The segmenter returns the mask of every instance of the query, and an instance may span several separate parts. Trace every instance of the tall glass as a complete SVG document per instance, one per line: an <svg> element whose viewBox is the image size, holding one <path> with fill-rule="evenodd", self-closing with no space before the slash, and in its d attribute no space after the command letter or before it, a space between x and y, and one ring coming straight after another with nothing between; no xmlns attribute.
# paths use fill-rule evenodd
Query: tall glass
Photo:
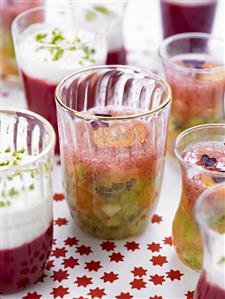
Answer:
<svg viewBox="0 0 225 299"><path fill-rule="evenodd" d="M12 111L0 110L0 128L1 132L0 149L0 223L0 293L7 293L17 291L35 282L41 277L52 248L53 228L52 199L51 174L55 141L55 135L52 127L46 120L39 116L28 111Z"/></svg>
<svg viewBox="0 0 225 299"><path fill-rule="evenodd" d="M175 144L175 153L181 168L182 178L182 192L179 206L173 221L173 227L172 231L173 235L173 241L178 255L182 262L195 270L200 270L202 266L202 242L200 232L194 216L194 209L195 203L199 195L207 188L218 184L225 181L225 147L224 143L225 129L225 124L209 124L207 125L200 125L186 130L177 137Z"/></svg>
<svg viewBox="0 0 225 299"><path fill-rule="evenodd" d="M60 146L63 169L63 184L69 207L75 222L84 230L98 237L106 239L121 239L140 233L149 222L149 218L155 210L158 202L163 174L167 124L171 96L170 89L166 82L155 75L135 68L118 66L101 66L86 69L76 72L61 82L56 89L57 112L60 137Z"/></svg>
<svg viewBox="0 0 225 299"><path fill-rule="evenodd" d="M165 38L171 36L175 34L189 32L201 32L210 33L212 29L213 24L218 0L160 0L161 17L162 21L163 37Z"/></svg>
<svg viewBox="0 0 225 299"><path fill-rule="evenodd" d="M83 8L76 6L65 5L56 9L50 6L48 11L43 8L38 8L27 11L16 18L13 23L12 28L17 59L24 87L26 97L29 109L45 117L53 126L57 134L58 133L54 96L55 88L60 81L74 71L83 67L92 65L105 63L107 52L107 21L102 15L95 11L95 19L90 22L89 20L92 10ZM60 151L57 137L56 150L56 154Z"/></svg>
<svg viewBox="0 0 225 299"><path fill-rule="evenodd" d="M168 38L163 41L159 49L159 55L164 67L166 78L171 87L173 95L173 99L172 108L169 125L168 142L168 147L169 153L172 153L173 145L176 136L184 130L193 126L206 123L221 122L225 121L224 107L225 77L225 64L224 57L225 47L224 40L216 38L208 34L200 33L187 33L176 35Z"/></svg>
<svg viewBox="0 0 225 299"><path fill-rule="evenodd" d="M1 41L0 48L0 60L2 64L0 70L0 77L9 80L16 79L18 75L17 65L16 62L11 31L11 24L14 18L21 13L26 10L37 6L42 4L44 0L28 0L30 1L23 0L17 1L19 0L2 0L0 7L0 37Z"/></svg>
<svg viewBox="0 0 225 299"><path fill-rule="evenodd" d="M199 280L195 294L195 299L221 299L225 298L225 184L219 184L218 186L210 188L201 195L197 201L196 205L195 214L198 224L199 224L203 241L204 251L203 271Z"/></svg>

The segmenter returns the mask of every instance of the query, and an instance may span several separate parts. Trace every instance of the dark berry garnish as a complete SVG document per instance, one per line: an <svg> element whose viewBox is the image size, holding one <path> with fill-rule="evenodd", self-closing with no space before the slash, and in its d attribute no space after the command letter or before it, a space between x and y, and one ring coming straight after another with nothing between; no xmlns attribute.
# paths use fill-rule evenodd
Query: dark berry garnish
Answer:
<svg viewBox="0 0 225 299"><path fill-rule="evenodd" d="M206 61L201 60L197 60L187 59L182 61L186 66L191 67L198 69L202 69L205 62Z"/></svg>
<svg viewBox="0 0 225 299"><path fill-rule="evenodd" d="M100 126L108 127L110 125L106 122L100 121L91 121L91 124L92 128L96 129Z"/></svg>
<svg viewBox="0 0 225 299"><path fill-rule="evenodd" d="M112 115L110 114L106 114L96 113L95 116L104 117L112 117Z"/></svg>
<svg viewBox="0 0 225 299"><path fill-rule="evenodd" d="M217 162L216 158L211 157L213 158L211 158L207 155L202 155L199 162L198 161L198 165L205 166L206 168L210 168L214 167Z"/></svg>
<svg viewBox="0 0 225 299"><path fill-rule="evenodd" d="M215 181L213 182L220 183L221 183L225 181L225 177L213 177L211 178Z"/></svg>

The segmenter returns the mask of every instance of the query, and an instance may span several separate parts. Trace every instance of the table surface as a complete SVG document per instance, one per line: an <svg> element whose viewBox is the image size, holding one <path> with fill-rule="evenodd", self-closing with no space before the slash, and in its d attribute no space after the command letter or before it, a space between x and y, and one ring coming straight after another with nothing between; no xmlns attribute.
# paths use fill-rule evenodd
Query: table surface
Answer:
<svg viewBox="0 0 225 299"><path fill-rule="evenodd" d="M159 205L155 215L149 221L149 226L143 234L137 237L120 241L105 241L95 239L83 232L73 224L63 193L61 183L61 169L58 156L56 160L53 174L54 205L54 243L52 252L43 275L39 281L25 290L11 295L0 295L1 299L23 299L80 298L107 298L128 299L135 298L164 299L179 299L183 298L192 299L199 274L189 269L182 264L177 257L172 243L171 230L171 224L179 202L181 190L181 182L179 168L175 161L167 158L166 163L161 195ZM125 31L127 30L126 40L129 50L129 63L153 70L160 71L160 67L156 58L155 51L160 39L160 26L153 27L153 17L158 11L158 1L131 1L128 8L125 25ZM27 108L23 92L19 85L5 82L1 82L1 107L12 109ZM224 26L219 26L224 18L224 13L223 9L218 9L214 31L223 37L224 31ZM219 5L224 6L224 1L220 1ZM148 32L142 28L150 28ZM158 23L160 18L154 18ZM147 23L150 20L150 27Z"/></svg>

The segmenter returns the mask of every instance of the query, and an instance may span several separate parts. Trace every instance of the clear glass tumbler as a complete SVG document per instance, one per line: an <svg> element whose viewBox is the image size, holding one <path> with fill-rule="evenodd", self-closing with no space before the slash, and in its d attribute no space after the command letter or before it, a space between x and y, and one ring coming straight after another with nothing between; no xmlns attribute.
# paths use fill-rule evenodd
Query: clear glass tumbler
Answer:
<svg viewBox="0 0 225 299"><path fill-rule="evenodd" d="M205 33L185 33L172 36L163 41L159 49L159 55L163 64L167 81L171 87L173 96L172 109L169 123L168 142L168 149L169 153L173 154L173 144L177 135L187 128L197 125L206 123L225 122L224 105L225 79L225 65L224 56L225 48L224 40L217 38Z"/></svg>
<svg viewBox="0 0 225 299"><path fill-rule="evenodd" d="M39 116L28 111L10 111L0 110L0 128L1 132L0 147L0 235L0 293L7 293L17 291L37 281L41 276L45 267L46 262L50 254L52 245L53 231L52 197L51 174L55 141L55 135L52 127L46 120Z"/></svg>
<svg viewBox="0 0 225 299"><path fill-rule="evenodd" d="M165 149L168 113L169 114L171 93L167 83L155 75L135 68L119 66L99 66L78 71L61 82L56 89L56 95L58 122L60 135L60 148L63 167L64 188L71 213L75 220L82 229L98 237L106 239L120 239L140 233L145 227L156 208L158 202L164 166Z"/></svg>
<svg viewBox="0 0 225 299"><path fill-rule="evenodd" d="M202 242L199 228L195 220L194 209L195 203L199 195L207 188L218 184L225 181L225 124L209 124L205 125L200 125L186 130L177 137L175 144L175 153L180 165L182 176L182 192L179 206L176 213L173 223L172 234L173 232L173 240L178 256L184 264L196 270L200 270L202 267L202 252L203 254Z"/></svg>
<svg viewBox="0 0 225 299"><path fill-rule="evenodd" d="M217 186L210 188L201 195L197 201L195 209L195 215L200 228L203 241L204 253L203 271L198 283L194 298L197 299L225 299L225 184L220 184Z"/></svg>

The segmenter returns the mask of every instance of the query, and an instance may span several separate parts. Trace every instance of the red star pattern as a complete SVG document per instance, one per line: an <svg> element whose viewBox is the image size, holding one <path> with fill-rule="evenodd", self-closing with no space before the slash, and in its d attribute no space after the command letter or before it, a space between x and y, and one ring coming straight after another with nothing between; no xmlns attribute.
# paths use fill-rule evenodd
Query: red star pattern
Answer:
<svg viewBox="0 0 225 299"><path fill-rule="evenodd" d="M52 272L55 273L51 276L53 279L53 281L57 281L60 282L68 278L69 274L68 274L67 270L64 271L60 269L61 270L55 271Z"/></svg>
<svg viewBox="0 0 225 299"><path fill-rule="evenodd" d="M160 243L157 243L153 242L149 244L147 244L147 249L151 250L153 252L159 252L161 248Z"/></svg>
<svg viewBox="0 0 225 299"><path fill-rule="evenodd" d="M187 299L193 299L194 297L194 291L188 291L185 295Z"/></svg>
<svg viewBox="0 0 225 299"><path fill-rule="evenodd" d="M164 297L160 296L155 295L155 296L152 297L151 295L149 299L164 299L162 298Z"/></svg>
<svg viewBox="0 0 225 299"><path fill-rule="evenodd" d="M137 243L133 241L131 242L126 242L126 244L124 245L127 249L128 250L134 251L141 248L139 248L139 243Z"/></svg>
<svg viewBox="0 0 225 299"><path fill-rule="evenodd" d="M113 272L108 273L104 272L104 274L101 278L104 282L104 283L108 282L113 283L114 281L119 279L118 276L119 275Z"/></svg>
<svg viewBox="0 0 225 299"><path fill-rule="evenodd" d="M151 222L154 223L160 223L162 221L162 217L156 214L155 213L152 217Z"/></svg>
<svg viewBox="0 0 225 299"><path fill-rule="evenodd" d="M48 276L43 272L41 276L36 283L41 282L43 283L45 278Z"/></svg>
<svg viewBox="0 0 225 299"><path fill-rule="evenodd" d="M183 274L178 270L172 270L172 269L168 272L166 272L167 276L166 277L171 279L172 281L176 280L180 280L181 278L181 276L185 275Z"/></svg>
<svg viewBox="0 0 225 299"><path fill-rule="evenodd" d="M97 287L94 289L90 289L90 292L87 294L91 296L91 298L100 298L100 299L105 295L106 295L104 291L104 289L101 289Z"/></svg>
<svg viewBox="0 0 225 299"><path fill-rule="evenodd" d="M54 261L53 260L49 260L46 265L46 270L48 270L48 271L52 268L54 268Z"/></svg>
<svg viewBox="0 0 225 299"><path fill-rule="evenodd" d="M170 237L165 237L163 240L164 244L172 246L173 244L171 235Z"/></svg>
<svg viewBox="0 0 225 299"><path fill-rule="evenodd" d="M55 256L57 258L61 257L65 257L65 256L67 252L68 251L64 248L66 247L61 247L63 248L56 248L53 250L52 251L52 256Z"/></svg>
<svg viewBox="0 0 225 299"><path fill-rule="evenodd" d="M71 247L77 245L79 241L74 237L68 237L68 238L64 240L64 244L70 246Z"/></svg>
<svg viewBox="0 0 225 299"><path fill-rule="evenodd" d="M65 198L63 194L61 193L55 193L53 197L54 201L58 201L56 202L60 201L63 201Z"/></svg>
<svg viewBox="0 0 225 299"><path fill-rule="evenodd" d="M84 286L82 287L87 287L87 285L94 283L92 282L92 278L88 277L85 275L81 277L77 277L77 280L73 282L75 283L79 286L78 287Z"/></svg>
<svg viewBox="0 0 225 299"><path fill-rule="evenodd" d="M105 241L100 244L100 245L102 248L102 250L109 251L113 251L115 248L116 247L114 242L109 241Z"/></svg>
<svg viewBox="0 0 225 299"><path fill-rule="evenodd" d="M54 298L61 297L59 298L64 298L65 295L69 294L68 289L69 288L64 288L64 287L60 285L59 287L55 288L53 288L51 293L49 294L53 295Z"/></svg>
<svg viewBox="0 0 225 299"><path fill-rule="evenodd" d="M77 252L81 255L88 255L93 252L94 251L92 251L90 246L80 245L82 246L77 247L77 251L75 252Z"/></svg>
<svg viewBox="0 0 225 299"><path fill-rule="evenodd" d="M132 289L137 289L139 290L146 287L145 284L146 286L146 282L144 282L142 278L138 279L135 278L131 283L130 281L130 283L132 287Z"/></svg>
<svg viewBox="0 0 225 299"><path fill-rule="evenodd" d="M159 255L157 256L153 256L151 260L150 260L153 264L154 266L158 265L159 266L163 266L164 263L168 263L166 256L163 256Z"/></svg>
<svg viewBox="0 0 225 299"><path fill-rule="evenodd" d="M114 251L110 257L109 255L111 263L113 261L115 261L117 263L124 260L124 256L120 253L115 253Z"/></svg>
<svg viewBox="0 0 225 299"><path fill-rule="evenodd" d="M66 259L63 259L62 265L64 265L64 268L74 268L74 267L79 265L78 259L74 259L72 256Z"/></svg>
<svg viewBox="0 0 225 299"><path fill-rule="evenodd" d="M142 267L134 267L134 269L130 272L132 272L134 276L138 276L141 277L146 275L147 271L147 270Z"/></svg>
<svg viewBox="0 0 225 299"><path fill-rule="evenodd" d="M97 272L100 268L102 268L100 261L93 261L89 262L84 263L86 264L85 269L86 269L90 272L93 271Z"/></svg>
<svg viewBox="0 0 225 299"><path fill-rule="evenodd" d="M57 218L54 222L54 224L60 227L66 225L67 225L68 221L66 218L59 218L61 217Z"/></svg>
<svg viewBox="0 0 225 299"><path fill-rule="evenodd" d="M88 299L88 298L81 296L79 297L75 297L72 299Z"/></svg>
<svg viewBox="0 0 225 299"><path fill-rule="evenodd" d="M165 280L164 277L164 275L160 276L157 274L153 275L151 275L150 278L149 282L150 281L151 281L155 284L153 285L160 285L158 284L162 285Z"/></svg>
<svg viewBox="0 0 225 299"><path fill-rule="evenodd" d="M119 299L131 299L134 297L129 293L122 293L121 291L120 295L118 295L114 298Z"/></svg>
<svg viewBox="0 0 225 299"><path fill-rule="evenodd" d="M39 299L43 296L41 295L40 295L36 292L30 293L30 292L25 296L21 298L26 299Z"/></svg>

